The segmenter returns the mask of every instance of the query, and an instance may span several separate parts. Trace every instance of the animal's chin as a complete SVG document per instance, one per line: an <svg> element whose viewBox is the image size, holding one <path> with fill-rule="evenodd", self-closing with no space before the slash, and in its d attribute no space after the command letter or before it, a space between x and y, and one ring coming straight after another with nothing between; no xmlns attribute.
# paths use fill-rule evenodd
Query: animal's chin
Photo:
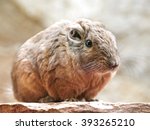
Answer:
<svg viewBox="0 0 150 130"><path fill-rule="evenodd" d="M109 72L113 73L117 71L118 69L118 67L112 69L111 67L111 69L109 68L101 70L98 71L105 74L106 73L111 73Z"/></svg>
<svg viewBox="0 0 150 130"><path fill-rule="evenodd" d="M105 74L108 73L112 72L111 71L106 69L104 70L98 70L94 72Z"/></svg>
<svg viewBox="0 0 150 130"><path fill-rule="evenodd" d="M118 69L118 67L111 69L113 68L106 68L100 67L102 68L95 68L95 70L93 72L105 74L110 73L115 73Z"/></svg>

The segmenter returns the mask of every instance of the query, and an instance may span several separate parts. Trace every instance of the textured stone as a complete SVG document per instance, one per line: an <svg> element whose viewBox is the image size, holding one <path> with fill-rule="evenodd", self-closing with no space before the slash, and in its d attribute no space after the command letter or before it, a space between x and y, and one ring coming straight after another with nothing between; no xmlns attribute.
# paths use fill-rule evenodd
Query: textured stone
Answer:
<svg viewBox="0 0 150 130"><path fill-rule="evenodd" d="M146 104L147 103L129 103L131 104L120 103L114 104L110 103L96 102L60 102L58 103L20 103L14 103L0 104L0 112L11 113L65 113L73 113L71 112L80 113L97 113L95 112L102 113L128 113L149 113L150 111L150 103Z"/></svg>

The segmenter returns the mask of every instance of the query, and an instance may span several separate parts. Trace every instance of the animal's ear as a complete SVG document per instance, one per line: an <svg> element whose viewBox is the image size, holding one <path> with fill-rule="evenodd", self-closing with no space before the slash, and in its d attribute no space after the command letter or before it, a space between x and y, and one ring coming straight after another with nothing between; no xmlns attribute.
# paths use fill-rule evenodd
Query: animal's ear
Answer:
<svg viewBox="0 0 150 130"><path fill-rule="evenodd" d="M82 38L81 36L81 32L77 29L76 28L72 28L69 32L68 37L71 41L80 42Z"/></svg>

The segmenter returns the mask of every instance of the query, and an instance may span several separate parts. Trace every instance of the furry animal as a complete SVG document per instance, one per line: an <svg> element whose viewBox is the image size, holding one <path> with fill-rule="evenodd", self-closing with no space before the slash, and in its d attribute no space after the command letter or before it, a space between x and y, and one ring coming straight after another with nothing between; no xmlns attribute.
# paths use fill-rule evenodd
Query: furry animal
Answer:
<svg viewBox="0 0 150 130"><path fill-rule="evenodd" d="M120 62L120 60L118 52L114 35L110 31L106 30L104 26L99 22L92 21L87 19L78 19L74 21L61 21L52 25L48 28L32 37L23 44L18 51L15 60L11 73L13 85L14 94L17 100L25 102L38 102L42 100L42 102L59 101L69 100L73 99L80 100L84 99L87 101L91 101L100 91L108 82L116 72Z"/></svg>

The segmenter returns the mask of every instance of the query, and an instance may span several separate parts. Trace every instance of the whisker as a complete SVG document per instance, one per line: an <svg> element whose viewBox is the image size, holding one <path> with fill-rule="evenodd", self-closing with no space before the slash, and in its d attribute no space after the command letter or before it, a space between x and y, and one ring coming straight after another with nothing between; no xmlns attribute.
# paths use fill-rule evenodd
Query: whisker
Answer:
<svg viewBox="0 0 150 130"><path fill-rule="evenodd" d="M88 70L93 71L98 69L99 67L100 69L100 65L99 64L95 64L95 62L93 63L89 63L82 67L86 70Z"/></svg>

